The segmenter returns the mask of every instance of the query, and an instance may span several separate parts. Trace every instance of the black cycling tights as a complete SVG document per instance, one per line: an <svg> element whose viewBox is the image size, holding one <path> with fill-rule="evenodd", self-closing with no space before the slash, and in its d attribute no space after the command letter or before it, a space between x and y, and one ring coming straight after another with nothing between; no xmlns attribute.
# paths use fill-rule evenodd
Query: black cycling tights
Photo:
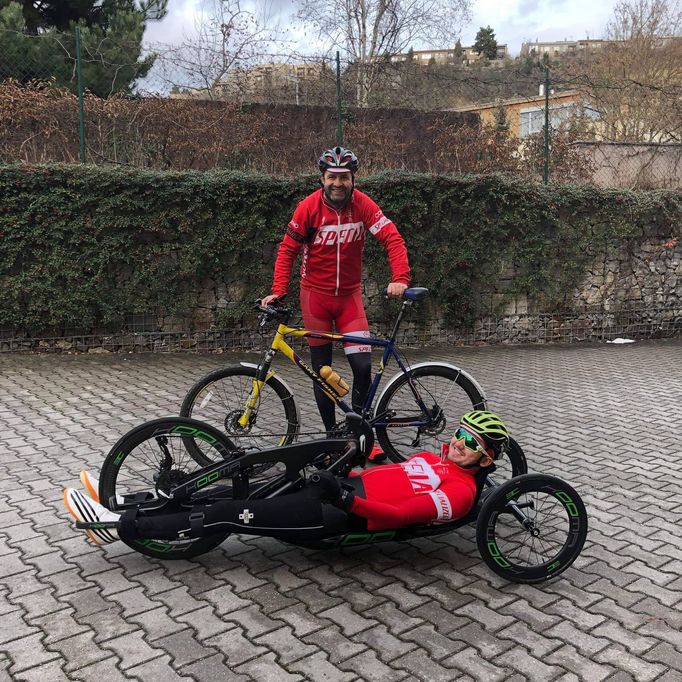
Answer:
<svg viewBox="0 0 682 682"><path fill-rule="evenodd" d="M371 353L366 351L361 353L354 353L346 356L350 365L353 374L352 405L354 411L360 412L371 383ZM334 404L316 384L314 392L317 405L327 433L332 431L336 422ZM332 364L332 343L316 346L310 346L312 370L319 373L321 366Z"/></svg>
<svg viewBox="0 0 682 682"><path fill-rule="evenodd" d="M305 542L344 533L348 528L348 515L330 504L322 503L314 491L305 489L285 496L264 500L222 500L209 505L179 508L176 512L144 512L128 511L123 514L118 534L122 539L135 540L142 538L152 538L160 540L174 540L180 537L203 537L219 533L240 532L255 535L263 535L291 541Z"/></svg>

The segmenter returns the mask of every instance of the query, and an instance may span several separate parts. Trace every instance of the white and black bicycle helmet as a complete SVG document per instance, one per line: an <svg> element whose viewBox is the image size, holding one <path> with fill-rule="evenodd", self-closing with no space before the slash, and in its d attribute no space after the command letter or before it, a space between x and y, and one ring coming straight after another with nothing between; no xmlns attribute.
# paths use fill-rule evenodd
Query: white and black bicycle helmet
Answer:
<svg viewBox="0 0 682 682"><path fill-rule="evenodd" d="M351 151L340 146L326 150L321 156L318 162L318 166L322 174L326 171L337 172L350 172L354 175L359 166L359 161L356 155Z"/></svg>

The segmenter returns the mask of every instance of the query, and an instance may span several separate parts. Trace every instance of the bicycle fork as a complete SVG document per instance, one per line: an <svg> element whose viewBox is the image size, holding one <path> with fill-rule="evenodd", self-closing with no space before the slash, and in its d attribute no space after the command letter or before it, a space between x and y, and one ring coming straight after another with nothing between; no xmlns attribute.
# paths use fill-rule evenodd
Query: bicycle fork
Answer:
<svg viewBox="0 0 682 682"><path fill-rule="evenodd" d="M237 422L241 428L246 429L251 425L257 414L257 409L260 399L262 388L274 373L270 369L271 363L275 354L273 350L268 350L258 368L257 376L252 380L251 390L247 398L244 409Z"/></svg>

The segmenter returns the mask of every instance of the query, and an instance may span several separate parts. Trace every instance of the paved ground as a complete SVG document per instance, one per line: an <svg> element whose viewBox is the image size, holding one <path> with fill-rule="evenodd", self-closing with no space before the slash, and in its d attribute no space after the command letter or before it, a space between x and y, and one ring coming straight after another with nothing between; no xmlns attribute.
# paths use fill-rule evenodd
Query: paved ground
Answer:
<svg viewBox="0 0 682 682"><path fill-rule="evenodd" d="M534 470L553 472L572 482L583 495L591 516L591 530L581 559L556 581L535 588L506 584L480 563L469 527L449 536L343 552L306 551L271 540L235 536L197 562L162 563L134 553L121 543L100 550L69 525L60 500L62 486L75 483L81 467L96 468L117 437L143 420L177 411L181 396L201 373L226 362L226 356L0 356L0 680L243 680L565 680L682 680L682 417L682 341L593 346L461 349L412 354L413 358L446 358L467 368L487 390L493 406L507 417Z"/></svg>

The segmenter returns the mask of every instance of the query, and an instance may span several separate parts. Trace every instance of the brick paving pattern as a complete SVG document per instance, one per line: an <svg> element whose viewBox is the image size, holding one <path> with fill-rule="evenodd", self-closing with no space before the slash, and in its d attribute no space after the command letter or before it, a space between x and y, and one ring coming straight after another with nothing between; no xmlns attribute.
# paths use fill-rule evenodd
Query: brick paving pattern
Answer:
<svg viewBox="0 0 682 682"><path fill-rule="evenodd" d="M231 680L399 681L403 680L682 681L682 343L678 340L623 345L438 349L407 352L412 360L439 359L461 365L477 378L526 451L531 470L554 473L572 483L581 493L590 513L590 532L581 558L556 581L537 586L509 585L489 571L477 554L473 527L433 538L329 552L300 549L269 538L232 536L220 548L193 561L161 562L136 554L121 543L98 549L69 524L61 500L62 486L76 484L80 468L96 470L118 436L147 419L177 413L183 394L207 370L245 358L237 355L0 356L0 681ZM278 367L288 382L298 385L308 413L315 414L309 387L281 360Z"/></svg>

